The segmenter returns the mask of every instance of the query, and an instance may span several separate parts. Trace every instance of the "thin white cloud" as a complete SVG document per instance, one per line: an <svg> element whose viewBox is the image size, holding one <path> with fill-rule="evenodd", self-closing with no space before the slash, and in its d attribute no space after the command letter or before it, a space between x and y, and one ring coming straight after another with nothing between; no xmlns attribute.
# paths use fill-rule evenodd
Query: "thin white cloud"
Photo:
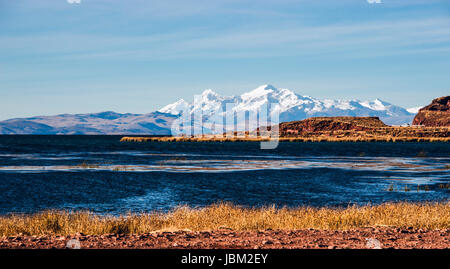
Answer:
<svg viewBox="0 0 450 269"><path fill-rule="evenodd" d="M432 53L447 52L450 47L450 20L446 18L432 18L434 19L383 21L376 20L372 22L315 26L293 25L275 26L268 28L255 30L251 25L216 31L211 31L207 28L190 28L161 34L145 35L82 35L66 34L4 37L0 46L3 51L16 52L24 56L35 55L42 57L89 59L99 58L116 60L123 59L155 59L153 60L192 58L247 58L288 56L308 56L327 55L351 58L358 57L364 58L369 57L392 55L401 55L415 53Z"/></svg>
<svg viewBox="0 0 450 269"><path fill-rule="evenodd" d="M66 1L70 4L80 4L81 2L81 0L68 0Z"/></svg>
<svg viewBox="0 0 450 269"><path fill-rule="evenodd" d="M381 2L381 0L368 0L366 1L370 4L380 4Z"/></svg>

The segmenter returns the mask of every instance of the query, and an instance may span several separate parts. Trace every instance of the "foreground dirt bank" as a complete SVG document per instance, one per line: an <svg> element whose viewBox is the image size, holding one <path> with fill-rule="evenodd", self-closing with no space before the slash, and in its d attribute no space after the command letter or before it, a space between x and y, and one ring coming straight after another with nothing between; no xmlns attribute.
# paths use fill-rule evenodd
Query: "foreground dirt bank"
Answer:
<svg viewBox="0 0 450 269"><path fill-rule="evenodd" d="M238 231L222 230L206 232L190 232L186 231L168 232L160 232L132 235L115 234L95 235L86 235L80 234L68 236L24 236L0 237L0 248L26 248L30 249L41 248L66 248L68 240L77 239L81 248L99 248L103 249L118 248L168 248L187 249L198 248L207 249L211 248L230 249L236 248L251 249L267 248L272 249L284 248L288 249L309 248L329 249L352 248L362 249L367 248L414 248L437 249L450 248L450 230L433 230L389 228L361 228L346 231L314 230L298 230L286 231L276 230L254 231Z"/></svg>

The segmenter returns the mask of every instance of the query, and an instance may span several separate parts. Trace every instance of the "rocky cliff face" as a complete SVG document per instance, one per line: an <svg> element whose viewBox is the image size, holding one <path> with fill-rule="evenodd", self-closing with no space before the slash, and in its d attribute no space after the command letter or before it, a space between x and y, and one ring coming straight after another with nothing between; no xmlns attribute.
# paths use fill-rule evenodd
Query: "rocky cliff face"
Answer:
<svg viewBox="0 0 450 269"><path fill-rule="evenodd" d="M413 125L436 126L434 127L441 126L450 126L450 96L447 96L434 99L430 105L426 106L419 110L413 121Z"/></svg>

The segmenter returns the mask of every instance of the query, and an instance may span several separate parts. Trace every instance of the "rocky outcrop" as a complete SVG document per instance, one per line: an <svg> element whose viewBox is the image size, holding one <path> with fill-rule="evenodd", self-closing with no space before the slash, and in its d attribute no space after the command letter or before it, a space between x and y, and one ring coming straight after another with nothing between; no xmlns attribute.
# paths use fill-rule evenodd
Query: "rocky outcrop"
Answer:
<svg viewBox="0 0 450 269"><path fill-rule="evenodd" d="M447 96L434 99L430 105L426 106L419 110L413 121L412 125L421 125L425 126L438 127L445 126L450 127L450 96Z"/></svg>
<svg viewBox="0 0 450 269"><path fill-rule="evenodd" d="M314 133L328 131L367 131L382 127L388 127L377 117L316 117L298 121L286 122L280 124L280 135L285 136L300 135L306 133Z"/></svg>

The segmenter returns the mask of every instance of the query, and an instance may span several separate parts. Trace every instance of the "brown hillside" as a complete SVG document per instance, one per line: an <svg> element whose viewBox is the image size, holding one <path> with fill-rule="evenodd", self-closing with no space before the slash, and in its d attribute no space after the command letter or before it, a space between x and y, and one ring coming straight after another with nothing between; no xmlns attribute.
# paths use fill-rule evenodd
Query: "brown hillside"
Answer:
<svg viewBox="0 0 450 269"><path fill-rule="evenodd" d="M311 133L329 131L367 131L372 130L376 128L387 127L378 117L316 117L298 121L286 122L280 124L280 132L281 136L301 135L305 133Z"/></svg>
<svg viewBox="0 0 450 269"><path fill-rule="evenodd" d="M431 104L419 110L418 114L415 117L413 121L413 125L420 125L436 127L443 126L450 126L450 96L447 96L434 99Z"/></svg>

